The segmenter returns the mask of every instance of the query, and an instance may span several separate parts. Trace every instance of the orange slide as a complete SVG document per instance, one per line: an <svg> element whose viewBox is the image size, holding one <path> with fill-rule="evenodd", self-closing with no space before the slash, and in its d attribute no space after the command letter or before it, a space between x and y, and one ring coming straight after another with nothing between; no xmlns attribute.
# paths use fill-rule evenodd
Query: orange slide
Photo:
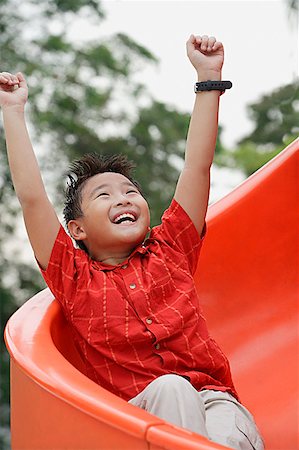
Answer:
<svg viewBox="0 0 299 450"><path fill-rule="evenodd" d="M195 278L211 332L230 359L234 380L242 402L252 411L265 440L267 450L298 450L298 381L298 234L299 214L298 199L299 177L299 140L296 140L273 160L248 179L230 194L209 208L207 220L208 231ZM58 304L47 288L24 304L9 320L5 333L6 344L11 356L11 425L13 450L108 450L112 449L121 450L208 450L224 448L198 435L172 425L126 402L100 387L84 375L80 359L72 343L68 327Z"/></svg>

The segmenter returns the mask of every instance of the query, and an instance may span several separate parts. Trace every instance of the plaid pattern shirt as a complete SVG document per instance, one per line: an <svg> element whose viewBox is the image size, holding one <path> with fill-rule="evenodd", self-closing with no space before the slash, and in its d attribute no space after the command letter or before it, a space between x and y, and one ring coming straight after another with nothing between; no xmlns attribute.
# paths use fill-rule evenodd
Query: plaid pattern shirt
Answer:
<svg viewBox="0 0 299 450"><path fill-rule="evenodd" d="M228 361L215 342L209 335L199 302L193 279L202 242L192 222L181 206L174 199L168 210L164 213L161 224L152 230L149 238L142 245L138 246L125 262L115 266L104 264L91 259L83 250L75 248L71 239L61 227L55 242L51 257L46 271L42 271L45 280L55 297L61 304L67 319L70 323L76 345L85 363L87 376L103 387L126 400L133 398L157 377L165 374L172 373L187 377L197 390L208 389L227 391L237 397L232 381Z"/></svg>

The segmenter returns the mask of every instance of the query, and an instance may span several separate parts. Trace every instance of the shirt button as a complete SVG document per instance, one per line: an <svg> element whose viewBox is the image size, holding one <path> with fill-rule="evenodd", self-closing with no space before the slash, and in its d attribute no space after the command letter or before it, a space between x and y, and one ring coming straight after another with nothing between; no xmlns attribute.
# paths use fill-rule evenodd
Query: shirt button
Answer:
<svg viewBox="0 0 299 450"><path fill-rule="evenodd" d="M131 290L132 288L132 290L136 288L136 284L135 283L131 283L129 286Z"/></svg>
<svg viewBox="0 0 299 450"><path fill-rule="evenodd" d="M153 322L151 318L146 318L146 323L150 325L151 323L152 325L152 321Z"/></svg>
<svg viewBox="0 0 299 450"><path fill-rule="evenodd" d="M125 264L121 266L122 269L126 269L128 266L129 265Z"/></svg>
<svg viewBox="0 0 299 450"><path fill-rule="evenodd" d="M158 351L160 349L160 345L158 342L155 346L155 347Z"/></svg>

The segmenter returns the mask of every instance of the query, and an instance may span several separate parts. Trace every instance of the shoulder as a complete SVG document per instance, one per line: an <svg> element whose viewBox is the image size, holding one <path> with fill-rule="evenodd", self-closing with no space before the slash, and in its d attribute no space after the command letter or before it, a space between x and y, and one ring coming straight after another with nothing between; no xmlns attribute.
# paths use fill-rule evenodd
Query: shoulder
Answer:
<svg viewBox="0 0 299 450"><path fill-rule="evenodd" d="M165 236L166 239L170 238L172 243L178 239L183 239L187 238L189 240L191 239L194 243L202 241L206 231L206 227L205 226L204 231L200 237L193 222L191 218L177 200L173 199L168 209L167 208L162 217L161 224L153 229L153 235L156 237Z"/></svg>
<svg viewBox="0 0 299 450"><path fill-rule="evenodd" d="M82 264L85 265L90 259L86 252L80 249L75 247L73 241L66 231L62 225L60 225L59 231L56 237L55 242L53 247L48 265L46 269L41 271L47 283L50 277L50 279L57 275L58 272L72 275Z"/></svg>
<svg viewBox="0 0 299 450"><path fill-rule="evenodd" d="M187 260L192 274L195 271L203 240L204 234L199 236L194 224L189 216L178 202L174 199L173 199L169 208L165 212L162 217L162 223L153 229L151 235L152 238L160 243L165 250L172 253L176 253L178 258L182 258Z"/></svg>

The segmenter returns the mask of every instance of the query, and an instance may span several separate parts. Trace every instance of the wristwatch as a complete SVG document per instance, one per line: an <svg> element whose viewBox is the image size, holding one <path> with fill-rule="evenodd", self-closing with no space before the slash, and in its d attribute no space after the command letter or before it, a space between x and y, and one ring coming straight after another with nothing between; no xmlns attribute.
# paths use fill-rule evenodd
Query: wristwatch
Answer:
<svg viewBox="0 0 299 450"><path fill-rule="evenodd" d="M226 89L230 89L232 87L232 83L229 81L216 81L206 80L208 81L200 82L196 82L194 86L194 92L196 93L204 91L219 90L222 94L224 93Z"/></svg>

